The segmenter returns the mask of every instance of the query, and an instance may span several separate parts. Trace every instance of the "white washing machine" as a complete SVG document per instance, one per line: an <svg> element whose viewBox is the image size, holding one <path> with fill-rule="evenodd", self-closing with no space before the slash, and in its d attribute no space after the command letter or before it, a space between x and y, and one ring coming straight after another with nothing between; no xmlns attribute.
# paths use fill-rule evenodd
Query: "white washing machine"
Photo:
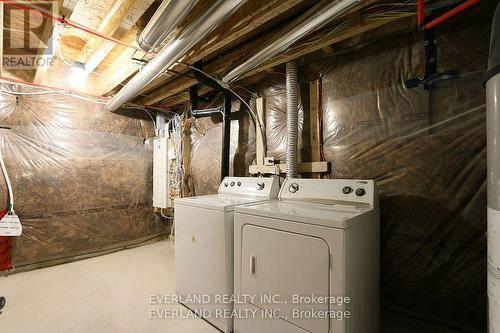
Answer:
<svg viewBox="0 0 500 333"><path fill-rule="evenodd" d="M364 180L287 179L282 186L278 200L266 203L238 206L235 211L235 266L234 281L235 295L244 301L234 305L238 316L234 322L234 333L379 333L379 285L380 249L378 197L374 181Z"/></svg>
<svg viewBox="0 0 500 333"><path fill-rule="evenodd" d="M239 205L264 201L278 197L279 189L279 181L278 177L268 178L226 177L219 187L218 194L194 197L175 199L175 254L176 290L181 302L199 315L224 332L233 332L233 320L231 319L233 287L233 235L234 207Z"/></svg>

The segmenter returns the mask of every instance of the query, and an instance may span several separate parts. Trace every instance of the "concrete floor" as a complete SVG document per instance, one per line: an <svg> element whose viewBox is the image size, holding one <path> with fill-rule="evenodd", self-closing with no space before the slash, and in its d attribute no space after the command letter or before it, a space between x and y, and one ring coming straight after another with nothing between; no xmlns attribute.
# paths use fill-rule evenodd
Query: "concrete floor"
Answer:
<svg viewBox="0 0 500 333"><path fill-rule="evenodd" d="M0 294L6 297L7 303L0 317L0 332L19 333L42 333L62 332L83 333L118 332L207 333L220 332L203 320L196 318L178 318L190 314L183 306L176 304L151 304L150 295L171 295L175 292L174 269L174 252L167 240L99 257L0 278ZM152 309L154 317L158 317L157 313L176 318L160 319L150 319ZM163 310L182 311L176 316Z"/></svg>
<svg viewBox="0 0 500 333"><path fill-rule="evenodd" d="M159 305L151 303L150 295L173 295L175 291L174 266L174 252L169 241L161 241L152 244L99 257L0 278L0 295L6 296L7 304L0 316L0 332L19 333L48 333L57 332L86 333L115 332L126 333L130 332L195 333L221 333L216 329L200 318L193 318L188 310L179 304L165 303ZM381 332L386 333L454 333L455 331L436 327L391 313L384 313ZM161 315L169 317L162 319L150 319Z"/></svg>

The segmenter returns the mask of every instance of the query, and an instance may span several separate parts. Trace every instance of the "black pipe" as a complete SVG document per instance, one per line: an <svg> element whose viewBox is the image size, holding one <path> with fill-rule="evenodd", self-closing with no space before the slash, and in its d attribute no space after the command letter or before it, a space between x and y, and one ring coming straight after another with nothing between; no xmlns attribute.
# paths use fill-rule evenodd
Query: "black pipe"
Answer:
<svg viewBox="0 0 500 333"><path fill-rule="evenodd" d="M191 86L189 90L190 100L190 111L199 109L198 108L198 84L194 84L196 85Z"/></svg>
<svg viewBox="0 0 500 333"><path fill-rule="evenodd" d="M198 82L202 84L210 87L216 90L216 91L220 91L223 92L227 90L218 83L218 82L211 78L205 75L198 71L194 70L193 71L194 76ZM194 67L195 67L201 70L200 66L195 65Z"/></svg>
<svg viewBox="0 0 500 333"><path fill-rule="evenodd" d="M218 116L222 116L222 139L221 162L221 182L225 177L229 176L230 160L230 140L231 118L231 97L232 95L230 91L222 87L218 82L196 70L193 70L194 76L200 84L203 84L223 93L223 108L214 108L202 110L198 110L198 90L199 84L191 86L189 91L190 95L190 113L193 117L198 118ZM193 65L201 70L201 63L199 62Z"/></svg>
<svg viewBox="0 0 500 333"><path fill-rule="evenodd" d="M222 141L221 166L221 182L225 177L229 176L230 152L230 138L231 116L231 94L227 89L224 93L223 113L222 132Z"/></svg>

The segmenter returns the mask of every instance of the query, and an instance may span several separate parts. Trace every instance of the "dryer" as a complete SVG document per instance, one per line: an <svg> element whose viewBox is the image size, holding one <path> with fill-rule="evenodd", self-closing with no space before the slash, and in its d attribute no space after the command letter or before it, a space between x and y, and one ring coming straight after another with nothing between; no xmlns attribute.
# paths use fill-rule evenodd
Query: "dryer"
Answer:
<svg viewBox="0 0 500 333"><path fill-rule="evenodd" d="M379 333L379 299L380 235L378 200L375 182L371 180L345 180L287 179L282 186L278 200L265 203L244 205L236 208L234 225L235 259L234 287L237 297L246 301L234 305L239 315L234 322L235 333L259 333L263 332L284 333Z"/></svg>
<svg viewBox="0 0 500 333"><path fill-rule="evenodd" d="M268 178L226 177L220 185L218 190L218 194L175 199L175 255L176 289L180 302L224 332L233 332L233 321L231 317L233 289L233 234L234 208L239 205L260 202L277 198L279 191L279 181L278 177Z"/></svg>

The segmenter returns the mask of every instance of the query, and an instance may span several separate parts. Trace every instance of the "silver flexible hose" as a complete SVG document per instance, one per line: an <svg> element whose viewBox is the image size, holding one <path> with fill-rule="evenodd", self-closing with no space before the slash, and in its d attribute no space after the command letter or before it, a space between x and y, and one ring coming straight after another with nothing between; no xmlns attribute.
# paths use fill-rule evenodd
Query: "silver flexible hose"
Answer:
<svg viewBox="0 0 500 333"><path fill-rule="evenodd" d="M286 85L287 107L287 148L286 152L287 168L287 178L297 178L298 174L298 88L297 84L298 78L297 61L291 61L286 64Z"/></svg>

